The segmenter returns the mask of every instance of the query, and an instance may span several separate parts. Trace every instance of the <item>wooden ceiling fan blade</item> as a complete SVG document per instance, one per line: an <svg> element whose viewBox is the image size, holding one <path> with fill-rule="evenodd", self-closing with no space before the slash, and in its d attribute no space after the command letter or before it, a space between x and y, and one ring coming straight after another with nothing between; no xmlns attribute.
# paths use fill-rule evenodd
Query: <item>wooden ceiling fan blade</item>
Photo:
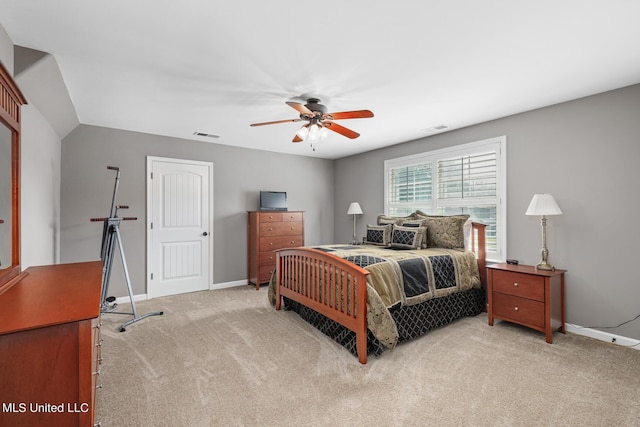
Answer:
<svg viewBox="0 0 640 427"><path fill-rule="evenodd" d="M293 139L292 142L297 143L302 142L303 140L300 136L296 134Z"/></svg>
<svg viewBox="0 0 640 427"><path fill-rule="evenodd" d="M360 134L345 127L333 122L323 122L323 126L331 130L349 138L354 139L360 136Z"/></svg>
<svg viewBox="0 0 640 427"><path fill-rule="evenodd" d="M360 118L369 118L374 116L373 112L369 110L354 110L356 111L351 111L332 113L326 114L333 120L349 119Z"/></svg>
<svg viewBox="0 0 640 427"><path fill-rule="evenodd" d="M303 104L296 102L291 101L287 101L286 104L293 108L300 113L300 114L313 116L315 114Z"/></svg>
<svg viewBox="0 0 640 427"><path fill-rule="evenodd" d="M258 123L251 124L250 126L261 126L275 124L283 123L296 122L302 121L302 119L298 118L296 119L289 119L274 121Z"/></svg>

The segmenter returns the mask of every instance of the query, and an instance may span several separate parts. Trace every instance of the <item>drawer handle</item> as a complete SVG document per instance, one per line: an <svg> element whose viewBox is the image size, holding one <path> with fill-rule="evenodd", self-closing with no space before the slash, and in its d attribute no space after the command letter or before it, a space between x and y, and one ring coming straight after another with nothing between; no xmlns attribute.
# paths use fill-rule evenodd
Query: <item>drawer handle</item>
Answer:
<svg viewBox="0 0 640 427"><path fill-rule="evenodd" d="M295 241L292 240L291 242L293 245Z"/></svg>
<svg viewBox="0 0 640 427"><path fill-rule="evenodd" d="M294 227L290 227L291 230L294 230Z"/></svg>
<svg viewBox="0 0 640 427"><path fill-rule="evenodd" d="M269 216L269 219L273 219L273 216Z"/></svg>
<svg viewBox="0 0 640 427"><path fill-rule="evenodd" d="M272 229L271 227L267 230L272 231L273 231L273 227Z"/></svg>
<svg viewBox="0 0 640 427"><path fill-rule="evenodd" d="M271 256L270 255L269 260L273 260L273 257Z"/></svg>
<svg viewBox="0 0 640 427"><path fill-rule="evenodd" d="M273 242L270 242L269 245L272 246L273 246Z"/></svg>
<svg viewBox="0 0 640 427"><path fill-rule="evenodd" d="M100 374L100 369L98 369L98 371L92 373L92 375L96 375L99 376Z"/></svg>
<svg viewBox="0 0 640 427"><path fill-rule="evenodd" d="M520 310L519 309L517 306L513 309L516 311Z"/></svg>
<svg viewBox="0 0 640 427"><path fill-rule="evenodd" d="M516 282L514 282L514 286L517 287L520 285Z"/></svg>

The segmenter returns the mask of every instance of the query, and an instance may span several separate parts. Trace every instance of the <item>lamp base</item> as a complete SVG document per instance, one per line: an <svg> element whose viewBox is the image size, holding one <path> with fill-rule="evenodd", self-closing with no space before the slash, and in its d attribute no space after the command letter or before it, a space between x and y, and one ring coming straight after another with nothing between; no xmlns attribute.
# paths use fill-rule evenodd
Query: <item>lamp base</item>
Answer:
<svg viewBox="0 0 640 427"><path fill-rule="evenodd" d="M555 269L555 267L553 265L549 264L545 261L543 261L541 262L535 266L536 271L537 270L554 271Z"/></svg>

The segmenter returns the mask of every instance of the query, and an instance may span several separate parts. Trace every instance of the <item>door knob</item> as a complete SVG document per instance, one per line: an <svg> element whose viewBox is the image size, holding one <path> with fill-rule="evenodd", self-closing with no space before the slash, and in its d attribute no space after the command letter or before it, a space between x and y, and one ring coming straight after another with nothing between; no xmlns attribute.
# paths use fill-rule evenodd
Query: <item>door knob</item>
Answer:
<svg viewBox="0 0 640 427"><path fill-rule="evenodd" d="M203 236L207 236L208 234L206 231L202 233Z"/></svg>

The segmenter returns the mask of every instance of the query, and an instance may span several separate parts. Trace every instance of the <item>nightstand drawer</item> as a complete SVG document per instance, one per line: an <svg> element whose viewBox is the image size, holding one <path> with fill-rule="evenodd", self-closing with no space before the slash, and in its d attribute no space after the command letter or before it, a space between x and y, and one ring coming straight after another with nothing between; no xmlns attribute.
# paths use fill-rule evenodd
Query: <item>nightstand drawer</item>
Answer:
<svg viewBox="0 0 640 427"><path fill-rule="evenodd" d="M541 328L545 328L544 313L544 303L532 300L499 293L493 293L493 312L494 316L503 319L530 326Z"/></svg>
<svg viewBox="0 0 640 427"><path fill-rule="evenodd" d="M539 301L544 301L544 277L508 271L495 271L493 279L493 291L536 300Z"/></svg>

